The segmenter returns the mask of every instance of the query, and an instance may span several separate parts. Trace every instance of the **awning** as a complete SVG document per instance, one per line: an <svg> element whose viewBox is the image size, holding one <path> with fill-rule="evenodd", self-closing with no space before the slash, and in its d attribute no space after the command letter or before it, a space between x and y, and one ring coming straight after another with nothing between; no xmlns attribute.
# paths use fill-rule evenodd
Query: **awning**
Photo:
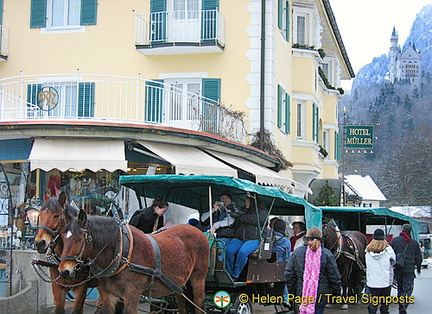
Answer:
<svg viewBox="0 0 432 314"><path fill-rule="evenodd" d="M29 158L31 165L31 171L39 168L43 170L48 171L55 168L61 171L74 170L79 171L87 169L95 172L102 169L112 172L118 169L127 171L127 162L125 158L125 154L124 141L83 139L55 139L37 138L34 142Z"/></svg>
<svg viewBox="0 0 432 314"><path fill-rule="evenodd" d="M203 152L197 148L171 144L165 144L150 142L138 141L138 143L163 159L167 161L175 167L175 174L194 175L213 175L222 176L237 177L237 171L223 163Z"/></svg>
<svg viewBox="0 0 432 314"><path fill-rule="evenodd" d="M31 140L28 138L24 139L14 139L4 140L0 141L0 162L5 163L27 162L31 149Z"/></svg>
<svg viewBox="0 0 432 314"><path fill-rule="evenodd" d="M255 176L257 184L276 186L293 194L302 195L306 193L311 193L311 190L307 187L291 179L284 177L269 169L258 165L252 162L240 157L235 156L213 151L207 151L211 154L217 158L226 162L231 165L251 174Z"/></svg>

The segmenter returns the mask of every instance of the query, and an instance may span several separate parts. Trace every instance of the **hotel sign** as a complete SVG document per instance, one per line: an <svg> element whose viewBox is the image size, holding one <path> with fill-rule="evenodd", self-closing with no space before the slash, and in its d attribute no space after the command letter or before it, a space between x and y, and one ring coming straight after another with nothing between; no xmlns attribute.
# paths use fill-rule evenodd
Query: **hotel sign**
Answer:
<svg viewBox="0 0 432 314"><path fill-rule="evenodd" d="M346 148L373 149L373 126L348 125L346 131Z"/></svg>

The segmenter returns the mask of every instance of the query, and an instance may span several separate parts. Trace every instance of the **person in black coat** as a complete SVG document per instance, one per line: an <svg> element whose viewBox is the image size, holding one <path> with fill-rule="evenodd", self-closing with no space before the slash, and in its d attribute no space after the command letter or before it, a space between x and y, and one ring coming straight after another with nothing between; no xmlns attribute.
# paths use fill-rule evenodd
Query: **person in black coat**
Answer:
<svg viewBox="0 0 432 314"><path fill-rule="evenodd" d="M163 227L164 225L164 215L168 209L169 204L165 199L158 195L154 200L152 206L147 208L135 211L130 220L129 224L141 230L145 233L151 233Z"/></svg>
<svg viewBox="0 0 432 314"><path fill-rule="evenodd" d="M341 281L339 272L334 255L327 249L321 245L322 237L322 233L320 229L316 227L312 227L307 232L305 238L305 244L294 251L290 256L285 272L285 280L289 293L297 297L303 297L313 301L307 304L301 305L301 309L304 305L306 312L323 313L327 299L326 294L331 294L339 297L341 288ZM295 307L299 305L295 298Z"/></svg>
<svg viewBox="0 0 432 314"><path fill-rule="evenodd" d="M411 238L412 227L408 224L404 224L402 227L402 231L399 236L393 238L390 243L396 255L395 275L398 287L398 297L403 297L406 302L406 298L411 296L414 287L415 269L417 265L421 264L422 260L422 256L419 244L417 241ZM402 303L399 303L399 314L405 314L409 302ZM405 259L403 267L398 266L398 259L400 263L401 258Z"/></svg>
<svg viewBox="0 0 432 314"><path fill-rule="evenodd" d="M245 206L236 219L235 237L226 245L226 269L234 279L238 279L248 261L248 256L259 248L260 240L260 232L262 235L266 228L264 226L268 213L267 209L260 204L259 200L248 196L245 200Z"/></svg>

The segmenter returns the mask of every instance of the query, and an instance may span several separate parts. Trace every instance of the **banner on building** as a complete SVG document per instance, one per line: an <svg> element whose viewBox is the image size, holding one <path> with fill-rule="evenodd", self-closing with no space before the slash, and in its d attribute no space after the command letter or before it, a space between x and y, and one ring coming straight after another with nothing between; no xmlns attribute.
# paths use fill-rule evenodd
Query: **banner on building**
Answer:
<svg viewBox="0 0 432 314"><path fill-rule="evenodd" d="M373 132L373 126L357 125L347 125L346 128L346 141L345 145L346 149L373 150L373 143L374 139Z"/></svg>

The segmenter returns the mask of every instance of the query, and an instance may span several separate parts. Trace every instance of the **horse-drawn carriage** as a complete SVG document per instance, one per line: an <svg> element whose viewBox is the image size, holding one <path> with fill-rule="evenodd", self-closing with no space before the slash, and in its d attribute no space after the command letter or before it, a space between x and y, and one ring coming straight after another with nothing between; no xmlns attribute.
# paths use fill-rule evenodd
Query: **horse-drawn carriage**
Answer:
<svg viewBox="0 0 432 314"><path fill-rule="evenodd" d="M304 216L307 227L317 226L321 228L322 211L299 197L284 192L277 188L258 185L246 180L220 176L190 176L168 175L158 175L154 176L120 176L120 184L134 190L138 196L153 198L157 196L163 196L171 204L183 205L196 210L200 215L211 210L213 204L225 190L229 190L233 197L233 201L241 207L244 203L245 197L248 196L260 201L268 210L266 222L259 226L260 230L266 231L270 216ZM249 256L249 261L238 280L234 280L225 268L225 248L223 242L207 233L210 246L209 266L206 281L206 295L205 310L210 311L215 311L227 313L252 313L252 303L263 303L267 305L274 305L277 311L277 305L283 303L283 298L285 261L278 261L272 250L273 239L270 233L266 237L266 232L259 232L257 236L261 243L257 252ZM231 302L229 308L220 309L214 302L214 295L222 290L230 294ZM242 295L243 299L238 297ZM269 297L273 297L270 301Z"/></svg>
<svg viewBox="0 0 432 314"><path fill-rule="evenodd" d="M342 282L342 292L344 296L356 295L360 295L366 283L365 249L367 245L371 240L375 229L380 228L384 230L387 241L390 242L394 234L398 235L401 230L403 224L408 223L412 226L412 237L418 240L419 232L419 228L418 221L405 215L390 210L386 208L334 207L319 207L323 212L323 219L325 226L323 230L324 240L324 245L335 255L341 276ZM342 308L347 309L348 305L343 303Z"/></svg>
<svg viewBox="0 0 432 314"><path fill-rule="evenodd" d="M37 240L38 251L43 252L51 247L60 263L58 268L52 269L53 292L57 295L56 301L59 312L64 304L65 291L73 289L79 297L76 310L82 307L83 295L80 290L85 291L90 278L98 281L98 288L104 310L114 312L114 302L124 300L124 309L134 312L137 306L139 295L162 311L171 312L169 298L157 298L175 292L177 306L185 313L198 312L200 306L208 312L229 313L252 313L252 302L275 306L276 312L283 299L285 261L278 261L271 249L273 238L265 232L270 216L304 216L307 227L321 226L322 215L321 210L299 197L285 193L277 188L260 186L245 180L226 177L199 176L158 175L154 176L121 176L120 184L134 190L138 197L151 198L162 195L170 204L170 212L187 208L201 214L210 210L213 203L224 190L230 190L234 201L241 206L247 196L260 201L268 210L266 221L259 227L262 232L257 233L261 243L258 252L251 257L239 280L234 280L225 268L225 249L223 244L210 233L201 231L194 227L185 225L186 220L164 231L146 235L137 229L125 225L117 219L87 216L82 210L75 218L70 206L62 200L61 205L51 201L41 207L41 223ZM221 291L231 297L231 302L224 304L217 303L215 298L221 298ZM59 273L65 278L60 282ZM115 309L121 308L118 302ZM185 298L191 302L185 303Z"/></svg>

